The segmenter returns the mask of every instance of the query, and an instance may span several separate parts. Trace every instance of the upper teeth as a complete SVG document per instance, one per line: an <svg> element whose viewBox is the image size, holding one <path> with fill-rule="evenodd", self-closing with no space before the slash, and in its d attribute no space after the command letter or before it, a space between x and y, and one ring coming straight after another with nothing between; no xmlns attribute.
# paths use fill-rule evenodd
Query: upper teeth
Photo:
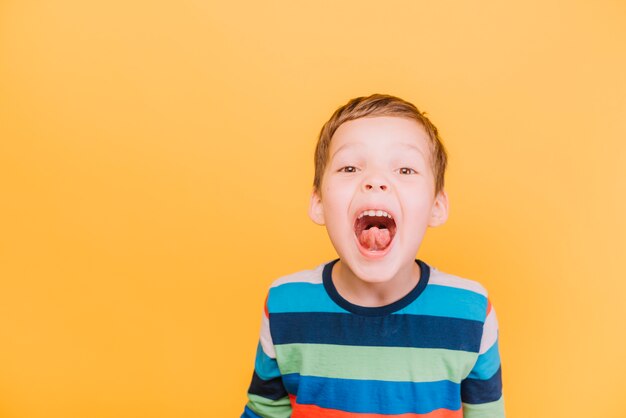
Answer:
<svg viewBox="0 0 626 418"><path fill-rule="evenodd" d="M364 216L384 216L393 219L392 216L385 211L381 210L365 210L359 215L357 219L359 219L363 217Z"/></svg>

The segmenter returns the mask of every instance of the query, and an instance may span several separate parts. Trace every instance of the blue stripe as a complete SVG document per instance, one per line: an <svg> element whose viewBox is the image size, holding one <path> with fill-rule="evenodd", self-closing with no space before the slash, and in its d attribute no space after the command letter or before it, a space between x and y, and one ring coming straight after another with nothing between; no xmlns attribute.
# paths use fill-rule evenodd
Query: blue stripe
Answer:
<svg viewBox="0 0 626 418"><path fill-rule="evenodd" d="M446 286L429 284L419 298L419 303L413 303L397 313L406 314L441 316L448 316L458 318L480 321L484 321L488 302L484 296L478 293L468 290Z"/></svg>
<svg viewBox="0 0 626 418"><path fill-rule="evenodd" d="M492 402L498 400L502 395L502 388L501 367L499 367L496 373L490 378L485 380L467 378L461 382L461 394L462 402L473 404L478 404Z"/></svg>
<svg viewBox="0 0 626 418"><path fill-rule="evenodd" d="M317 284L297 282L295 283L286 283L270 289L268 300L268 311L274 313L297 312L330 312L345 313L346 311L331 300L325 290L323 284Z"/></svg>
<svg viewBox="0 0 626 418"><path fill-rule="evenodd" d="M258 415L247 406L245 406L244 411L240 418L262 418L262 417Z"/></svg>
<svg viewBox="0 0 626 418"><path fill-rule="evenodd" d="M279 371L276 359L273 359L266 355L264 351L260 342L258 343L255 362L255 370L259 377L264 380L268 380L280 376L280 371Z"/></svg>
<svg viewBox="0 0 626 418"><path fill-rule="evenodd" d="M465 319L484 321L487 307L487 298L480 294L469 290L439 285L428 284L420 297L420 304L413 303L395 313L402 314L441 316L448 316ZM323 285L301 282L280 284L270 290L268 301L268 311L274 313L303 312L323 312L344 313L348 312L333 301L328 295Z"/></svg>
<svg viewBox="0 0 626 418"><path fill-rule="evenodd" d="M406 315L364 316L348 314L311 312L313 313L288 313L270 314L271 331L274 344L312 343L366 346L408 347L423 348L440 348L473 352L479 352L482 330L482 322L463 319L431 316Z"/></svg>
<svg viewBox="0 0 626 418"><path fill-rule="evenodd" d="M479 356L472 370L468 376L468 378L485 379L494 375L500 366L501 361L499 353L497 340L488 351Z"/></svg>
<svg viewBox="0 0 626 418"><path fill-rule="evenodd" d="M432 382L394 382L370 380L337 379L312 376L302 376L298 374L283 375L285 385L290 393L297 394L297 403L315 405L322 407L355 413L398 414L408 413L425 414L439 408L444 408L455 410L461 409L460 385L447 380Z"/></svg>

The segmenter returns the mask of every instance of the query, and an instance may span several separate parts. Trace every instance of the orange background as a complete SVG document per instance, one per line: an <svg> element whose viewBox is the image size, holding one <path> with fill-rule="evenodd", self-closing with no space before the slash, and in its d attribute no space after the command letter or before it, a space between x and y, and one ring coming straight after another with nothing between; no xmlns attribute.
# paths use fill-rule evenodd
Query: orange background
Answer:
<svg viewBox="0 0 626 418"><path fill-rule="evenodd" d="M478 280L487 288L498 313L507 417L626 417L626 355L625 251L626 165L626 5L621 1L415 1L271 2L3 0L0 4L0 417L235 417L241 413L252 371L264 296L272 279L317 265L336 256L324 229L311 223L306 213L313 175L313 152L319 128L336 108L352 97L378 92L399 95L425 110L440 130L451 157L446 180L452 209L446 226L429 230L418 257L446 272Z"/></svg>

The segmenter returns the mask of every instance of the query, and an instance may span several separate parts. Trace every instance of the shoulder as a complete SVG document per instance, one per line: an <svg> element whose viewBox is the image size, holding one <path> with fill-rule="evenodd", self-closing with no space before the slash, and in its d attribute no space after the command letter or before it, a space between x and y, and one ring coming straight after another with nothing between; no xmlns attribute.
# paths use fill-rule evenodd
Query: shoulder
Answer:
<svg viewBox="0 0 626 418"><path fill-rule="evenodd" d="M314 268L298 271L280 277L274 280L270 285L270 290L284 285L298 283L322 284L322 277L323 269L327 262L315 266Z"/></svg>
<svg viewBox="0 0 626 418"><path fill-rule="evenodd" d="M268 300L289 299L287 300L299 299L303 297L312 289L323 286L323 280L322 276L326 263L322 263L310 269L302 270L287 274L276 279L271 283L268 293Z"/></svg>
<svg viewBox="0 0 626 418"><path fill-rule="evenodd" d="M451 316L459 317L481 321L485 321L490 305L488 292L485 286L477 280L448 273L440 270L430 265L430 276L426 292L428 292L429 298L433 303L437 305L437 309L448 309Z"/></svg>
<svg viewBox="0 0 626 418"><path fill-rule="evenodd" d="M323 282L323 272L326 262L312 268L291 273L280 277L274 280L270 285L267 296L266 307L268 313L287 313L313 311L328 310L328 302L325 292Z"/></svg>
<svg viewBox="0 0 626 418"><path fill-rule="evenodd" d="M442 271L433 266L430 266L430 273L429 284L448 287L456 289L460 289L474 293L483 296L484 298L488 298L488 291L479 281L462 277L448 273Z"/></svg>

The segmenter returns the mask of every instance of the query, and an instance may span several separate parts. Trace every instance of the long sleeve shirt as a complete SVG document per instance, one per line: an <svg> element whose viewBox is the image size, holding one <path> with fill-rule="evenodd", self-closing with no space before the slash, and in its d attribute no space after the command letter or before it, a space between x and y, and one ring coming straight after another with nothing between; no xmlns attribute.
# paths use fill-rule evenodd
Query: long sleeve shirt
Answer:
<svg viewBox="0 0 626 418"><path fill-rule="evenodd" d="M311 269L284 276L273 282L267 296L252 380L242 418L392 418L501 418L505 417L500 356L498 346L498 320L485 288L478 282L442 272L416 258L422 276L414 289L398 301L382 307L365 307L352 304L338 293L331 278L332 267L339 258Z"/></svg>

